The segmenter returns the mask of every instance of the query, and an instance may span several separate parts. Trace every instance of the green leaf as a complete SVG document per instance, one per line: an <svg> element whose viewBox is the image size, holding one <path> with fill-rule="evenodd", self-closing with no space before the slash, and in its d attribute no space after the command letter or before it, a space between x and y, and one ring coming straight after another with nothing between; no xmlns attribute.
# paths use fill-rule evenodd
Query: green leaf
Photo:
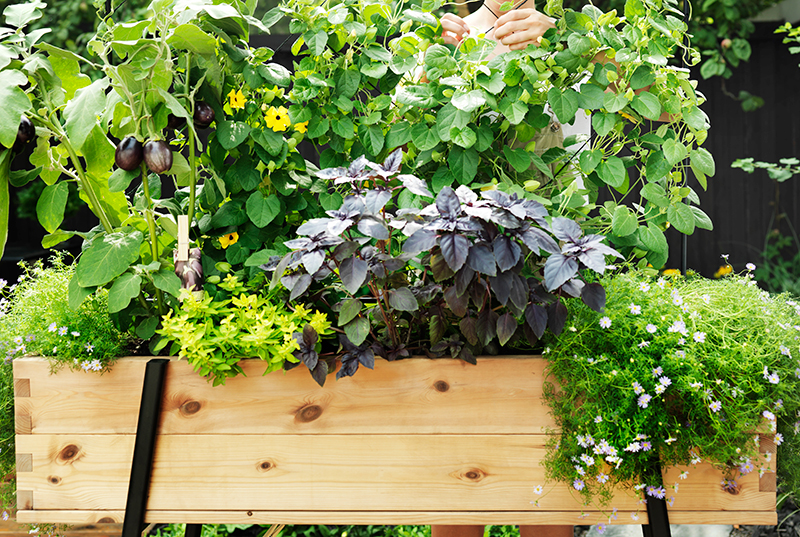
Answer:
<svg viewBox="0 0 800 537"><path fill-rule="evenodd" d="M485 104L486 104L486 100L482 91L480 90L473 90L467 93L456 93L451 100L451 104L456 108L465 112L473 112Z"/></svg>
<svg viewBox="0 0 800 537"><path fill-rule="evenodd" d="M80 306L86 298L95 292L96 288L92 287L86 288L79 285L77 278L74 274L68 285L68 302L69 308L73 311L77 311Z"/></svg>
<svg viewBox="0 0 800 537"><path fill-rule="evenodd" d="M575 56L581 56L587 52L592 48L592 40L577 33L571 33L568 38L567 41L569 49Z"/></svg>
<svg viewBox="0 0 800 537"><path fill-rule="evenodd" d="M602 150L596 148L594 149L581 152L579 159L579 164L582 171L587 175L594 171L601 160L603 156Z"/></svg>
<svg viewBox="0 0 800 537"><path fill-rule="evenodd" d="M422 123L413 126L411 130L412 139L414 143L419 151L424 151L432 149L439 143L440 139L437 130L434 128L428 128L426 124Z"/></svg>
<svg viewBox="0 0 800 537"><path fill-rule="evenodd" d="M276 195L272 194L266 196L257 190L250 195L246 203L246 209L248 217L257 227L262 228L271 223L281 212L281 206L280 201Z"/></svg>
<svg viewBox="0 0 800 537"><path fill-rule="evenodd" d="M67 102L63 115L66 121L64 126L71 143L76 150L81 151L84 143L94 127L98 123L98 119L104 110L106 102L106 96L105 91L109 84L109 79L101 78L84 88L77 90L73 99Z"/></svg>
<svg viewBox="0 0 800 537"><path fill-rule="evenodd" d="M450 169L457 181L462 184L467 185L473 181L477 173L478 166L480 161L480 157L474 148L466 149L462 149L459 147L454 147L450 152L448 160Z"/></svg>
<svg viewBox="0 0 800 537"><path fill-rule="evenodd" d="M346 335L353 345L358 346L365 341L366 338L369 333L369 321L363 317L359 317L354 319L344 326L343 328Z"/></svg>
<svg viewBox="0 0 800 537"><path fill-rule="evenodd" d="M79 284L84 287L91 287L104 285L125 272L131 264L139 259L139 250L144 238L140 231L134 231L130 233L116 232L96 237L88 248L80 256L76 270L76 274Z"/></svg>
<svg viewBox="0 0 800 537"><path fill-rule="evenodd" d="M362 307L361 301L355 298L351 298L343 301L339 314L338 324L340 327L347 324L358 316Z"/></svg>
<svg viewBox="0 0 800 537"><path fill-rule="evenodd" d="M581 85L579 94L578 95L578 100L580 108L588 110L595 110L600 108L603 106L605 93L602 88L594 84L587 84L589 83Z"/></svg>
<svg viewBox="0 0 800 537"><path fill-rule="evenodd" d="M706 176L715 176L715 162L711 153L706 149L701 147L692 152L690 156L690 162L692 167Z"/></svg>
<svg viewBox="0 0 800 537"><path fill-rule="evenodd" d="M558 87L552 87L548 92L548 102L556 116L561 123L568 123L572 121L579 107L578 102L578 93L570 87L562 92Z"/></svg>
<svg viewBox="0 0 800 537"><path fill-rule="evenodd" d="M604 136L612 130L616 124L617 120L617 116L613 113L599 112L592 114L592 126L599 136Z"/></svg>
<svg viewBox="0 0 800 537"><path fill-rule="evenodd" d="M477 136L474 130L471 127L467 126L461 129L455 127L451 130L456 133L452 135L452 139L455 144L466 149L475 145L477 141Z"/></svg>
<svg viewBox="0 0 800 537"><path fill-rule="evenodd" d="M162 268L152 274L153 282L155 287L173 296L178 297L182 283L179 277L172 271Z"/></svg>
<svg viewBox="0 0 800 537"><path fill-rule="evenodd" d="M217 121L217 139L222 147L228 151L243 143L250 133L251 128L247 123L238 121Z"/></svg>
<svg viewBox="0 0 800 537"><path fill-rule="evenodd" d="M680 232L690 236L693 233L695 228L695 221L694 214L688 204L679 202L670 206L667 211L667 218L671 225Z"/></svg>
<svg viewBox="0 0 800 537"><path fill-rule="evenodd" d="M47 52L49 60L54 72L61 82L61 86L66 91L65 98L68 101L73 98L76 91L91 84L91 78L80 71L80 57L74 53L67 51L46 43L38 44L38 48Z"/></svg>
<svg viewBox="0 0 800 537"><path fill-rule="evenodd" d="M640 65L634 72L631 77L630 84L632 89L637 90L652 85L655 81L655 75L654 75L651 67L647 65Z"/></svg>
<svg viewBox="0 0 800 537"><path fill-rule="evenodd" d="M511 124L516 125L520 123L524 118L528 111L528 108L526 104L517 100L513 101L507 97L504 97L499 104L499 110L508 120Z"/></svg>
<svg viewBox="0 0 800 537"><path fill-rule="evenodd" d="M668 250L668 244L665 236L659 227L649 221L646 227L642 226L638 227L638 234L639 240L645 248L651 251L659 253L666 253Z"/></svg>
<svg viewBox="0 0 800 537"><path fill-rule="evenodd" d="M658 97L647 91L644 91L634 97L631 105L634 110L646 118L653 120L657 120L661 117L662 109Z"/></svg>
<svg viewBox="0 0 800 537"><path fill-rule="evenodd" d="M264 78L267 84L282 87L287 87L291 85L291 72L281 65L272 63L258 65L257 69L258 73Z"/></svg>
<svg viewBox="0 0 800 537"><path fill-rule="evenodd" d="M214 56L216 52L216 39L202 30L194 24L187 23L179 25L175 28L171 36L167 39L167 43L178 49L187 51L204 56Z"/></svg>
<svg viewBox="0 0 800 537"><path fill-rule="evenodd" d="M627 176L623 161L619 157L611 156L605 161L600 163L597 169L597 173L602 181L610 186L617 188L621 187L624 183Z"/></svg>
<svg viewBox="0 0 800 537"><path fill-rule="evenodd" d="M376 156L380 153L384 146L385 139L381 127L377 125L359 125L359 137L363 146L371 155Z"/></svg>
<svg viewBox="0 0 800 537"><path fill-rule="evenodd" d="M0 258L2 258L8 235L10 207L9 182L9 172L12 153L11 149L4 149L0 154Z"/></svg>
<svg viewBox="0 0 800 537"><path fill-rule="evenodd" d="M672 167L683 161L687 156L687 149L685 145L675 139L666 139L662 147L666 159Z"/></svg>
<svg viewBox="0 0 800 537"><path fill-rule="evenodd" d="M708 121L706 116L697 106L693 105L688 108L689 109L684 110L682 115L684 120L692 129L699 130L704 130L708 128Z"/></svg>
<svg viewBox="0 0 800 537"><path fill-rule="evenodd" d="M45 187L36 205L36 210L39 221L44 229L51 233L55 232L59 227L63 221L65 211L69 192L68 184L62 180L52 185Z"/></svg>
<svg viewBox="0 0 800 537"><path fill-rule="evenodd" d="M46 3L36 0L30 2L7 6L3 12L6 24L13 27L20 28L25 26L29 23L40 18L42 14L41 10L46 8Z"/></svg>
<svg viewBox="0 0 800 537"><path fill-rule="evenodd" d="M31 108L31 101L25 93L19 86L26 84L29 80L21 72L12 70L4 70L0 79L0 115L0 144L6 147L10 147L14 144L18 130L21 116Z"/></svg>
<svg viewBox="0 0 800 537"><path fill-rule="evenodd" d="M86 171L94 176L105 178L111 168L114 164L115 147L108 138L99 124L95 124L83 144L81 152L86 162Z"/></svg>
<svg viewBox="0 0 800 537"><path fill-rule="evenodd" d="M603 108L610 113L615 113L620 111L628 105L629 101L625 96L620 94L616 94L612 92L606 92L604 96L604 104Z"/></svg>
<svg viewBox="0 0 800 537"><path fill-rule="evenodd" d="M361 73L368 77L378 79L382 78L387 72L388 68L386 64L378 62L369 62L361 65L360 70Z"/></svg>
<svg viewBox="0 0 800 537"><path fill-rule="evenodd" d="M308 137L312 139L321 137L327 133L330 127L328 118L316 115L310 120L307 133Z"/></svg>
<svg viewBox="0 0 800 537"><path fill-rule="evenodd" d="M314 56L320 56L325 50L328 40L328 34L324 30L320 30L314 33L309 32L303 35L303 37L309 49Z"/></svg>
<svg viewBox="0 0 800 537"><path fill-rule="evenodd" d="M689 206L694 216L695 222L696 227L709 231L713 231L713 224L709 216L703 211L699 207L693 206Z"/></svg>
<svg viewBox="0 0 800 537"><path fill-rule="evenodd" d="M392 125L386 137L386 148L392 150L409 142L412 138L411 126L409 122L405 121L401 121Z"/></svg>
<svg viewBox="0 0 800 537"><path fill-rule="evenodd" d="M632 234L637 231L638 221L635 215L626 205L618 205L612 217L612 230L614 234L620 237L624 237Z"/></svg>
<svg viewBox="0 0 800 537"><path fill-rule="evenodd" d="M354 69L349 69L345 70L340 70L335 77L336 93L349 99L353 97L358 90L361 79L361 75L360 72Z"/></svg>
<svg viewBox="0 0 800 537"><path fill-rule="evenodd" d="M343 138L348 139L352 139L356 136L354 131L355 127L351 119L347 116L342 116L332 122L332 129L335 133Z"/></svg>
<svg viewBox="0 0 800 537"><path fill-rule="evenodd" d="M393 73L400 75L407 73L415 67L417 63L417 57L413 55L403 56L399 54L396 54L392 56L389 66Z"/></svg>
<svg viewBox="0 0 800 537"><path fill-rule="evenodd" d="M126 272L115 280L108 293L108 309L109 313L117 313L127 307L131 300L137 297L140 294L142 278L138 275L128 272Z"/></svg>
<svg viewBox="0 0 800 537"><path fill-rule="evenodd" d="M362 49L364 54L371 59L377 61L377 62L388 63L391 61L391 54L388 50L381 46L375 43L363 49Z"/></svg>
<svg viewBox="0 0 800 537"><path fill-rule="evenodd" d="M438 111L436 118L436 126L441 140L446 142L451 141L450 132L452 128L462 129L466 127L472 116L468 113L458 109L449 102Z"/></svg>
<svg viewBox="0 0 800 537"><path fill-rule="evenodd" d="M265 13L261 20L262 24L267 28L269 28L273 26L283 18L283 13L279 6L271 9Z"/></svg>
<svg viewBox="0 0 800 537"><path fill-rule="evenodd" d="M531 165L531 158L530 154L522 148L518 149L512 149L507 145L503 145L503 153L509 163L518 173L522 173L528 170Z"/></svg>
<svg viewBox="0 0 800 537"><path fill-rule="evenodd" d="M647 183L641 190L641 195L646 199L658 207L665 208L669 206L670 202L665 189L660 185L656 183Z"/></svg>
<svg viewBox="0 0 800 537"><path fill-rule="evenodd" d="M476 77L476 81L480 86L493 95L498 95L505 88L505 84L502 73L498 71L493 71L490 76L480 72Z"/></svg>

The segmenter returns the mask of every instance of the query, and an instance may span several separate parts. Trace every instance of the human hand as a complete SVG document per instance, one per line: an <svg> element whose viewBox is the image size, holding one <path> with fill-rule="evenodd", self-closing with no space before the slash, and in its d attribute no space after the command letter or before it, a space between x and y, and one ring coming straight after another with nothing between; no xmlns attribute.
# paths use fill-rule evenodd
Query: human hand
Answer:
<svg viewBox="0 0 800 537"><path fill-rule="evenodd" d="M532 8L528 8L510 11L499 17L495 25L494 36L497 41L513 50L522 50L530 44L538 45L543 34L549 29L555 27L555 20Z"/></svg>
<svg viewBox="0 0 800 537"><path fill-rule="evenodd" d="M470 27L461 17L447 12L440 20L442 27L442 35L443 39L446 44L457 45L470 33Z"/></svg>

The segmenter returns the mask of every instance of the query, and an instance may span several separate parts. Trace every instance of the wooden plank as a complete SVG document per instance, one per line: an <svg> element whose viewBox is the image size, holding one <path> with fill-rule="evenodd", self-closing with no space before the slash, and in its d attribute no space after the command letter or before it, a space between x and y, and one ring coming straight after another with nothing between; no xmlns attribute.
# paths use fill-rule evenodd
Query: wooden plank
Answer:
<svg viewBox="0 0 800 537"><path fill-rule="evenodd" d="M416 511L376 511L368 512L304 511L178 511L150 510L146 513L145 523L209 523L232 524L271 524L275 523L296 524L447 524L558 524L587 525L601 523L613 525L645 524L649 521L645 510L638 512L618 511L616 520L609 521L607 512L586 511L586 516L573 512L460 511L456 512ZM750 511L719 512L677 511L669 510L670 522L674 524L738 524L771 525L777 524L776 512ZM104 519L119 521L124 520L124 511L19 511L16 516L21 522L36 523L58 519L71 524L85 524ZM631 517L632 512L637 516L637 521Z"/></svg>
<svg viewBox="0 0 800 537"><path fill-rule="evenodd" d="M258 359L241 362L248 376L229 379L225 386L214 387L197 375L185 361L170 362L165 390L161 428L162 434L264 434L268 433L363 434L381 433L400 434L446 433L537 434L555 426L541 399L545 361L540 358L481 358L476 367L459 360L414 359L397 362L376 361L375 370L360 369L357 375L337 381L331 377L323 388L318 387L304 368L262 376L264 365ZM49 365L44 359L29 358L15 361L15 375L32 379L31 397L16 400L20 412L31 416L33 434L75 434L134 433L139 400L143 375L145 361L120 360L110 372L101 376L91 373L63 371L54 376L48 375Z"/></svg>
<svg viewBox="0 0 800 537"><path fill-rule="evenodd" d="M149 507L167 510L291 510L306 509L356 511L360 510L391 511L402 505L404 510L583 511L579 498L566 484L551 484L542 496L535 495L532 488L546 481L541 461L545 454L544 435L243 435L236 438L216 435L164 435L157 442ZM115 510L124 508L133 444L131 436L95 435L91 436L29 435L16 437L20 449L33 453L33 471L18 476L18 488L32 491L35 509ZM674 508L689 511L775 511L775 494L760 492L757 473L742 477L738 495L729 494L720 487L721 474L708 466L693 467L687 480L681 481ZM635 512L640 506L638 498L622 490L611 503L611 507Z"/></svg>

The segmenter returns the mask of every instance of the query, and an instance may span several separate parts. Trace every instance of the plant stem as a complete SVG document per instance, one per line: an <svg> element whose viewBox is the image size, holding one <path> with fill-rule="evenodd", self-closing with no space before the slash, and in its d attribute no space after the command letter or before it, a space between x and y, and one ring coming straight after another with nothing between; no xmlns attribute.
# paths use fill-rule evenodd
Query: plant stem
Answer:
<svg viewBox="0 0 800 537"><path fill-rule="evenodd" d="M187 212L190 230L194 218L196 198L196 185L197 181L196 168L195 139L195 134L191 124L191 120L187 120L187 137L189 148L189 204ZM184 92L189 105L190 112L190 116L193 116L194 108L193 96L190 92L190 83L191 53L186 51L185 58L185 79Z"/></svg>
<svg viewBox="0 0 800 537"><path fill-rule="evenodd" d="M142 173L142 182L145 199L145 217L147 222L150 239L151 254L154 261L159 261L158 242L158 234L153 216L152 203L150 193L148 176L146 164L143 161L141 165ZM156 289L156 299L157 311L164 314L164 303L163 294L160 289Z"/></svg>
<svg viewBox="0 0 800 537"><path fill-rule="evenodd" d="M77 172L81 189L85 192L90 202L90 207L98 217L106 232L111 233L114 228L100 203L99 199L90 182L81 164L78 156L65 134L59 132L54 130L67 151L74 167Z"/></svg>

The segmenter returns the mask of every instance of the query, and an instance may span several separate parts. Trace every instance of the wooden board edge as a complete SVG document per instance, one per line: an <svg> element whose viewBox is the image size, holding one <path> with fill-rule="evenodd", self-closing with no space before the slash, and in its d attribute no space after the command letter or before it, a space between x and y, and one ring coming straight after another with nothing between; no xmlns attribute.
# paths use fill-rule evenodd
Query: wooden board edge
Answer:
<svg viewBox="0 0 800 537"><path fill-rule="evenodd" d="M588 512L583 516L574 512L518 511L497 511L487 512L465 511L461 512L407 511L340 512L332 511L170 511L148 510L144 522L151 523L267 524L448 524L521 524L540 525L555 524L588 525L600 523L612 525L627 525L646 524L648 520L646 511L635 513L639 520L634 520L629 511L619 511L615 520L608 521L608 514L596 511ZM777 512L769 511L670 511L669 516L671 524L692 525L724 524L757 525L777 525ZM17 521L23 523L36 523L55 522L75 524L120 523L124 518L124 511L17 511Z"/></svg>

